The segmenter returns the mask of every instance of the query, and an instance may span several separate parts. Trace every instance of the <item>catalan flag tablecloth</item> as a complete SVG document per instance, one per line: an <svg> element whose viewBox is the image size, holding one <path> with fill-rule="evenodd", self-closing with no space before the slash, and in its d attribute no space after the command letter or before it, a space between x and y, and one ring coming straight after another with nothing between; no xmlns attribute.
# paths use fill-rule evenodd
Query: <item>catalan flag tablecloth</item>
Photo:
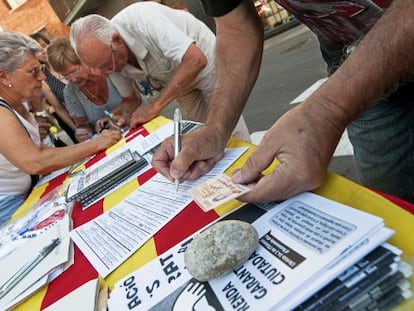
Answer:
<svg viewBox="0 0 414 311"><path fill-rule="evenodd" d="M329 174L324 185L314 192L318 194L347 205L357 208L384 218L386 226L395 230L396 234L391 238L390 242L404 251L404 259L414 264L414 245L413 241L414 231L414 206L396 198L376 193L340 176L333 174ZM157 233L117 269L104 279L100 279L100 286L112 288L117 281L139 268L198 230L215 221L243 204L233 201L207 213L202 211L194 202L190 204L170 222ZM15 310L27 311L42 310L83 284L98 277L97 273L79 249L75 245L74 264L56 279L16 307ZM157 173L152 169L119 188L83 211L79 204L75 204L72 214L73 226L75 228L109 210ZM64 173L47 183L35 188L21 208L12 217L17 218L33 206L38 200L57 187L67 182L69 177ZM129 136L131 140L137 135L147 135L161 126L171 121L163 117L159 117L137 129ZM254 147L236 139L231 139L227 147L234 147L243 145L250 146L249 150L226 172L230 173L244 163ZM117 148L128 143L128 139L123 139L118 144L99 154L84 166L87 167L100 160ZM413 302L409 301L397 310L414 310Z"/></svg>

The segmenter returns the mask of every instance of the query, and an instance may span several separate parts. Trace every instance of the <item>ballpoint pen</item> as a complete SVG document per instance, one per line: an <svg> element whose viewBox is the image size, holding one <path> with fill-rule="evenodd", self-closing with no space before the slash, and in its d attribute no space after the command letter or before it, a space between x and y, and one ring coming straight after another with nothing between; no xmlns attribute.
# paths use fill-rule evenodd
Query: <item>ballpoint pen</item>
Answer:
<svg viewBox="0 0 414 311"><path fill-rule="evenodd" d="M180 109L176 107L174 114L174 158L177 157L179 152L180 152L181 146L181 130L182 114ZM179 179L175 179L175 185L176 191L178 191L179 185Z"/></svg>
<svg viewBox="0 0 414 311"><path fill-rule="evenodd" d="M124 132L124 131L121 126L120 126L112 113L106 110L104 110L104 113L113 124L118 128L122 135Z"/></svg>
<svg viewBox="0 0 414 311"><path fill-rule="evenodd" d="M49 254L54 250L57 245L61 242L59 238L54 238L50 244L44 247L34 259L29 261L22 267L12 276L0 287L0 300L8 293L22 280Z"/></svg>
<svg viewBox="0 0 414 311"><path fill-rule="evenodd" d="M70 167L68 171L68 175L71 176L82 171L84 165L89 161L93 159L96 155L97 154L94 154L90 156L81 161L74 164Z"/></svg>

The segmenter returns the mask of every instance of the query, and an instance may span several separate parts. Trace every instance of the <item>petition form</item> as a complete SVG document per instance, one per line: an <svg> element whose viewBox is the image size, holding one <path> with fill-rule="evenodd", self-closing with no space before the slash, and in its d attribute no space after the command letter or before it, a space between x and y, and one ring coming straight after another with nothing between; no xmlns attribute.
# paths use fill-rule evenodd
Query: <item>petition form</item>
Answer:
<svg viewBox="0 0 414 311"><path fill-rule="evenodd" d="M141 186L113 208L96 218L72 231L71 237L100 275L104 278L115 269L188 205L192 200L187 191L212 177L222 173L231 165L246 151L247 147L227 149L223 158L205 175L193 181L180 184L179 191L174 190L176 185L160 174L157 174Z"/></svg>

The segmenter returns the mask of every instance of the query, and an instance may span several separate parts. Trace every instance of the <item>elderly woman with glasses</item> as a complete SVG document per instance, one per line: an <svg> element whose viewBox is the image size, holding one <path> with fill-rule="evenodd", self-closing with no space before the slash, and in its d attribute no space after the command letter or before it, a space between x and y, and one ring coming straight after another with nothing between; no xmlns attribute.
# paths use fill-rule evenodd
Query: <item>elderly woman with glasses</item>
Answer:
<svg viewBox="0 0 414 311"><path fill-rule="evenodd" d="M92 137L95 132L99 133L107 125L111 125L105 113L110 112L123 123L129 123L130 117L134 110L140 106L141 102L141 98L136 90L128 97L122 97L115 86L106 74L96 72L86 65L82 63L71 46L69 40L62 38L56 38L51 41L47 49L48 60L53 69L64 77L69 82L64 88L65 105L76 124L76 137L78 141L83 141Z"/></svg>
<svg viewBox="0 0 414 311"><path fill-rule="evenodd" d="M94 140L66 147L58 148L47 147L41 144L37 122L24 103L41 94L42 81L46 79L36 55L41 49L40 45L32 39L22 34L13 32L0 32L0 134L0 185L0 225L8 221L13 213L24 201L38 175L49 173L80 161L97 152L104 150L118 141L121 137L119 131L111 130L105 131Z"/></svg>

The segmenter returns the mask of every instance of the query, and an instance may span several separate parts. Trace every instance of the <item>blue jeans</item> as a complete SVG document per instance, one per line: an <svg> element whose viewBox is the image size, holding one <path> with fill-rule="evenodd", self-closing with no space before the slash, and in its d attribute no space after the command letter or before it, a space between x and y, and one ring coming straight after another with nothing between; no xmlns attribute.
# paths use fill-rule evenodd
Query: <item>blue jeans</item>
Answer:
<svg viewBox="0 0 414 311"><path fill-rule="evenodd" d="M11 219L12 216L15 211L22 205L25 200L25 197L17 195L10 195L0 200L0 226L4 224Z"/></svg>
<svg viewBox="0 0 414 311"><path fill-rule="evenodd" d="M411 94L407 93L402 95L399 93L385 100L381 100L364 113L360 118L348 126L348 134L351 142L354 148L354 155L357 167L359 172L360 182L364 185L375 189L398 197L410 202L414 203L414 97L413 99L414 92L410 91Z"/></svg>

